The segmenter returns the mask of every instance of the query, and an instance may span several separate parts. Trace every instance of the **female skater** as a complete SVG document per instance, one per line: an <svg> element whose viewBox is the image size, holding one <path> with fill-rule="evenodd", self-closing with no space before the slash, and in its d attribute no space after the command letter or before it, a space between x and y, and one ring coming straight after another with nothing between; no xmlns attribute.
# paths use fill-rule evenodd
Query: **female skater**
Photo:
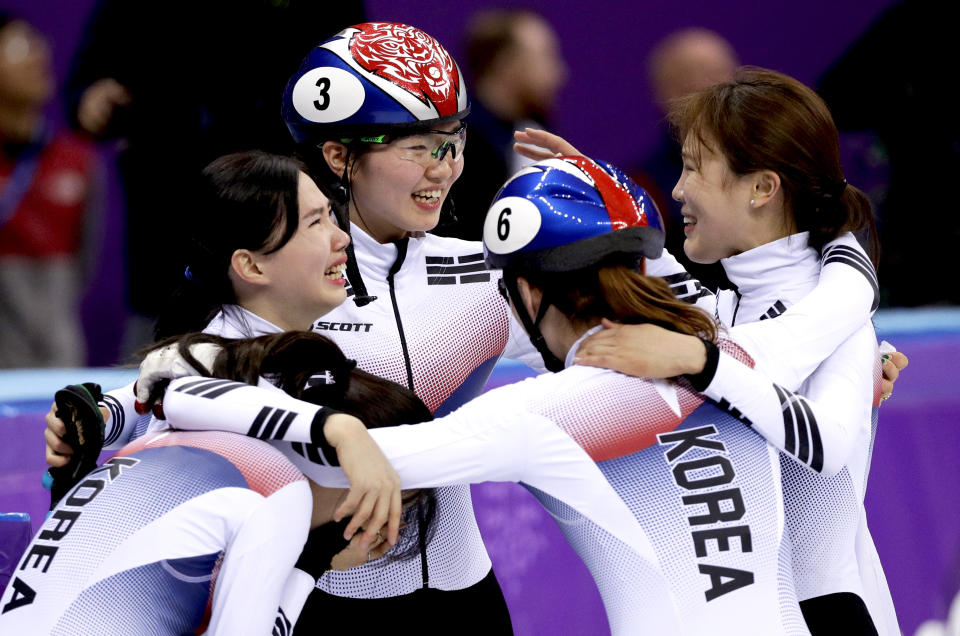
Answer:
<svg viewBox="0 0 960 636"><path fill-rule="evenodd" d="M687 255L697 262L721 262L737 290L698 300L701 304L715 302L715 312L735 338L744 323L775 318L809 292L828 263L844 264L852 276L863 275L878 292L873 266L850 245L828 244L844 230L863 231L875 242L873 220L867 200L860 191L846 183L841 170L836 129L824 102L812 91L787 75L746 67L733 80L678 101L669 114L683 141L684 168L672 196L683 204ZM784 452L784 487L793 552L795 582L808 625L814 633L899 633L890 595L866 523L863 501L874 435L879 394L874 385L876 348L873 326L867 321L839 347L816 347L810 354L826 360L810 377L800 375L782 385L829 405L836 427L803 412L801 401L785 395L767 406L785 409L782 428L759 431ZM582 361L646 376L684 372L669 365L656 368L682 348L699 346L645 327L614 327L581 348ZM750 397L742 392L718 394L708 386L707 396L742 401ZM555 139L541 138L554 151L570 151ZM845 300L840 294L820 300L828 306ZM656 341L656 361L650 361L649 342ZM823 471L831 461L841 471ZM777 377L762 360L757 365ZM632 359L646 350L646 359ZM840 443L828 443L828 435Z"/></svg>
<svg viewBox="0 0 960 636"><path fill-rule="evenodd" d="M775 452L740 420L781 421L780 411L728 403L728 412L696 396L687 385L651 382L570 363L582 339L599 328L600 316L613 315L626 322L649 322L708 341L715 358L729 359L711 343L716 331L710 316L675 299L664 281L637 273L647 258L658 255L663 241L658 214L647 196L615 168L582 158L562 158L529 167L505 185L491 209L484 230L489 264L504 268L504 292L551 367L560 361L561 371L487 393L434 423L374 435L407 482L442 484L491 479L521 481L553 513L598 582L614 633L807 633L789 582L789 544L782 533L778 462ZM163 404L172 424L188 428L224 427L243 432L265 405L295 413L298 421L309 421L316 409L279 395L255 395L260 389L245 388L208 407L181 389L195 379L174 380ZM744 365L742 371L711 379L722 391L748 381L752 391L776 397L777 387ZM342 482L317 459L288 453L301 469L324 484ZM729 342L722 347L745 361L749 356ZM821 414L819 404L807 402L812 413ZM292 431L278 437L297 442Z"/></svg>
<svg viewBox="0 0 960 636"><path fill-rule="evenodd" d="M349 212L357 270L347 270L355 299L314 324L316 329L335 331L337 343L363 367L409 386L440 416L478 394L500 353L543 368L524 334L493 293L497 277L482 268L479 246L427 234L437 223L449 188L463 169L466 138L462 123L469 102L456 64L435 40L413 28L396 25L358 25L317 47L293 76L284 95L284 117L307 162L321 182L326 180ZM489 563L471 515L455 513L469 510L469 492L465 489L442 491L439 533L420 570L399 563L388 575L356 572L326 576L321 588L339 596L380 597L408 593L425 586L459 590L489 573ZM861 305L847 314L866 317L869 303L852 294L848 303ZM820 361L804 360L811 371ZM865 280L860 287L872 292Z"/></svg>
<svg viewBox="0 0 960 636"><path fill-rule="evenodd" d="M343 302L346 297L343 271L349 237L338 227L327 200L295 160L260 152L248 152L225 156L211 163L202 173L202 199L197 201L189 244L190 262L182 289L161 327L172 334L205 328L210 333L233 338L260 335L288 329L308 329L313 319ZM359 486L338 511L337 518L353 515L345 533L350 537L363 525L363 541L372 542L381 526L389 520L387 536L394 543L400 518L400 502L396 476L372 443L366 449L346 460ZM132 386L108 392L104 398L107 414L104 446L118 448L146 432L151 417L136 417ZM65 465L73 451L61 441L65 428L53 409L47 414L47 460L52 466ZM365 435L362 424L354 418L347 418L360 437Z"/></svg>
<svg viewBox="0 0 960 636"><path fill-rule="evenodd" d="M302 606L317 577L326 569L346 569L382 555L392 546L381 537L371 549L361 546L359 534L348 544L341 535L347 522L330 523L348 491L320 487L306 479L282 454L259 439L230 433L168 431L141 436L87 476L60 501L22 558L13 581L0 600L0 628L5 634L94 633L181 634L185 633L244 634L289 634ZM216 379L204 378L185 389L205 402L258 381L261 373L269 375L279 388L304 400L329 406L362 418L370 427L391 426L398 420L423 421L432 418L424 405L407 389L352 368L329 340L306 332L288 332L247 340L232 340L196 333L193 340L215 344L219 352L211 366ZM342 418L318 417L323 436L320 449L334 459L356 443ZM408 518L429 520L434 505L430 491L408 492ZM417 557L416 532L407 542L396 558ZM309 382L322 373L337 379L329 385Z"/></svg>
<svg viewBox="0 0 960 636"><path fill-rule="evenodd" d="M522 330L511 318L496 292L498 275L485 269L479 244L436 237L426 232L437 224L448 190L464 166L465 133L460 124L467 111L467 96L457 66L438 42L416 28L375 22L350 28L318 46L291 79L284 97L284 116L313 173L350 216L357 271L348 260L349 293L355 298L314 323L314 329L330 336L363 368L411 387L437 415L447 413L479 393L500 353L542 366ZM473 516L466 486L440 490L437 536L418 564L396 564L325 576L321 588L339 597L394 598L428 589L459 592L465 609L479 602L489 610L477 619L487 631L509 631L509 621ZM865 295L852 294L839 311L837 336L858 311L866 317L869 304L858 300L872 291L864 280ZM152 381L150 369L139 383L141 401L147 401ZM455 608L453 595L443 602ZM765 340L758 329L757 342ZM820 331L797 329L804 334Z"/></svg>

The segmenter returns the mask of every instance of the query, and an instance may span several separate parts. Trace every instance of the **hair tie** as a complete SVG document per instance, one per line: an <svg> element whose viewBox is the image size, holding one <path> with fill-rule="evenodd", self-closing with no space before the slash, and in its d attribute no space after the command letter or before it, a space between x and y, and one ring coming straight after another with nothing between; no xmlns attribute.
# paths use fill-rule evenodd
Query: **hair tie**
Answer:
<svg viewBox="0 0 960 636"><path fill-rule="evenodd" d="M828 199L840 198L845 190L848 184L845 178L844 178L834 186L824 190L823 198Z"/></svg>
<svg viewBox="0 0 960 636"><path fill-rule="evenodd" d="M323 390L331 391L341 399L348 389L350 384L351 372L357 365L355 360L345 358L341 365L332 367L319 372L315 373L307 379L304 390L324 388Z"/></svg>

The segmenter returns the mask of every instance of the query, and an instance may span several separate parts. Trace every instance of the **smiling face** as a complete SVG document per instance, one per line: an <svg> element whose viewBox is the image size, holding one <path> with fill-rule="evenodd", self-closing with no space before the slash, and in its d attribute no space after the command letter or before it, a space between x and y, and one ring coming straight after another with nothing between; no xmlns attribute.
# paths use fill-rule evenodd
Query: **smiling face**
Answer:
<svg viewBox="0 0 960 636"><path fill-rule="evenodd" d="M692 135L688 134L683 146L683 171L672 193L673 198L682 204L681 212L683 216L685 237L684 251L691 260L698 263L712 263L745 251L756 246L751 238L757 219L750 202L754 195L754 180L751 175L738 176L730 170L725 159L699 143Z"/></svg>
<svg viewBox="0 0 960 636"><path fill-rule="evenodd" d="M462 173L464 162L462 155L454 158L454 153L448 151L442 160L430 162L426 168L419 163L400 156L402 150L408 150L412 141L427 137L436 138L428 144L434 147L444 140L442 135L419 135L401 138L383 146L374 145L359 157L351 172L351 219L380 242L395 240L416 232L425 232L433 229L439 221L440 211L452 185ZM452 121L435 129L451 132L460 128L460 122Z"/></svg>
<svg viewBox="0 0 960 636"><path fill-rule="evenodd" d="M308 176L300 172L298 184L299 223L296 232L286 244L274 253L257 255L258 265L269 280L269 315L263 315L279 326L288 329L307 329L312 321L340 305L346 298L344 270L347 260L345 249L351 239L338 226L329 201Z"/></svg>

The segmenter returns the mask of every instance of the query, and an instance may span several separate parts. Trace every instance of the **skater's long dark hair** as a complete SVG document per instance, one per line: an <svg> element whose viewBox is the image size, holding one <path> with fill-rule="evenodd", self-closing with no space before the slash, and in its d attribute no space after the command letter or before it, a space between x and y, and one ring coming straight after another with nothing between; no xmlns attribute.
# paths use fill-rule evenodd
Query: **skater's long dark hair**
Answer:
<svg viewBox="0 0 960 636"><path fill-rule="evenodd" d="M356 368L355 361L347 359L336 344L321 335L303 331L290 331L255 338L234 340L203 333L192 333L163 340L152 348L158 348L175 343L184 359L194 368L212 377L224 378L256 385L261 377L265 377L285 392L294 397L356 416L370 429L428 421L434 418L424 403L410 389ZM418 527L424 536L424 545L432 536L437 503L433 490L422 489L404 492L404 527L397 545L390 553L390 560L402 559L417 555L420 549ZM190 354L190 346L200 343L215 343L222 348L209 371ZM323 382L312 381L320 376L324 378Z"/></svg>
<svg viewBox="0 0 960 636"><path fill-rule="evenodd" d="M259 151L248 151L223 156L210 163L201 173L199 189L201 195L194 205L186 238L183 279L156 324L155 335L157 340L202 330L225 305L236 304L237 299L229 274L232 256L238 248L268 254L280 250L296 234L300 214L298 202L300 172L305 171L304 166L295 159Z"/></svg>

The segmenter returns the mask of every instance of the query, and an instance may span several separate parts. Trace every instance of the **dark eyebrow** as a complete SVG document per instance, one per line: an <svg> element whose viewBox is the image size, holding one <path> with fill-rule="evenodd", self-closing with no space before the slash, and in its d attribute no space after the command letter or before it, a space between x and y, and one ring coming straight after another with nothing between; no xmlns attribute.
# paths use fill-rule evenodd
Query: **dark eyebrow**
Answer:
<svg viewBox="0 0 960 636"><path fill-rule="evenodd" d="M686 150L681 150L681 157L683 161L687 161L694 165L695 168L699 168L702 156L698 153L691 152Z"/></svg>

